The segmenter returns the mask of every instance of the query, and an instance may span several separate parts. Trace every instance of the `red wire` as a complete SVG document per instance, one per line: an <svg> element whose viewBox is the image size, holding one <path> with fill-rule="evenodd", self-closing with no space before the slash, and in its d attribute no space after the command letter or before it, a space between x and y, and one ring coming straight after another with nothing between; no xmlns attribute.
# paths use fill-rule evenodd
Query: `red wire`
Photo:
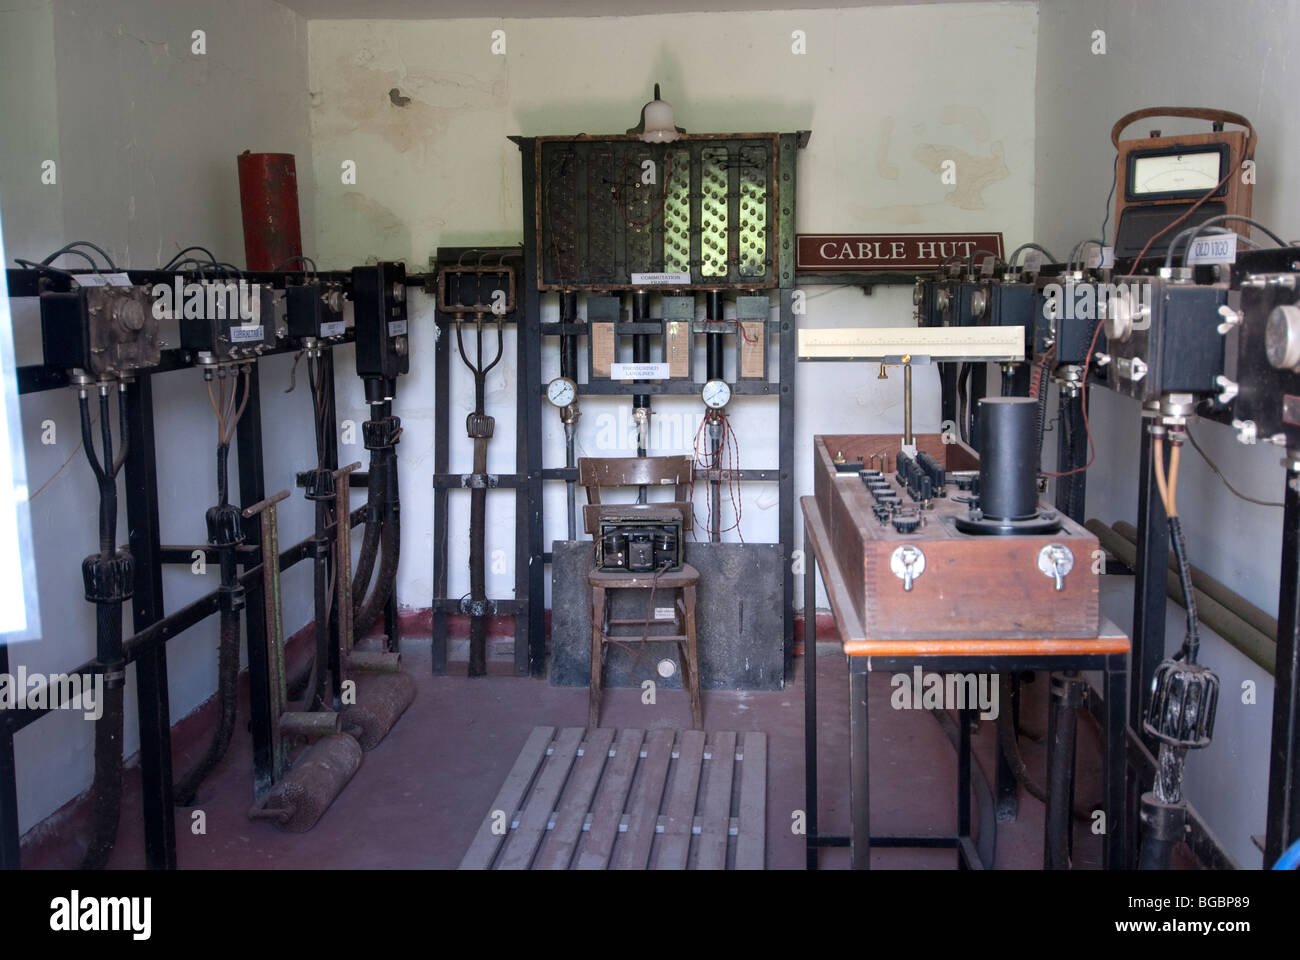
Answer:
<svg viewBox="0 0 1300 960"><path fill-rule="evenodd" d="M1083 466L1062 472L1045 472L1044 475L1050 477L1063 477L1085 471L1090 468L1095 459L1095 449L1093 436L1091 432L1088 410L1087 378L1094 350L1102 325L1099 320L1086 354L1081 383L1081 413L1089 448L1089 459ZM1237 163L1217 184L1190 207L1183 214L1157 233L1152 235L1132 263L1135 271L1141 260L1157 239L1182 222L1207 200L1214 196L1229 179L1240 170L1241 163Z"/></svg>
<svg viewBox="0 0 1300 960"><path fill-rule="evenodd" d="M739 489L739 482L734 473L740 466L738 438L726 415L719 413L717 418L722 427L722 440L717 449L700 450L700 439L708 419L703 420L697 430L693 446L695 460L706 473L717 472L721 484L721 474L727 471L726 462L731 460L731 469L727 477L728 497L733 507L734 521L730 526L721 527L721 517L717 518L718 528L713 527L714 521L711 511L711 500L706 502L706 520L703 526L706 533L720 535L733 530L737 531L741 543L745 542L739 530L743 509L743 498ZM688 495L694 503L694 474L692 473ZM700 526L698 515L694 514L696 528Z"/></svg>
<svg viewBox="0 0 1300 960"><path fill-rule="evenodd" d="M705 323L733 324L736 328L736 333L742 337L746 343L755 343L759 342L759 337L748 333L745 329L742 321L732 319L716 318L718 319L706 318ZM764 321L751 321L760 323Z"/></svg>

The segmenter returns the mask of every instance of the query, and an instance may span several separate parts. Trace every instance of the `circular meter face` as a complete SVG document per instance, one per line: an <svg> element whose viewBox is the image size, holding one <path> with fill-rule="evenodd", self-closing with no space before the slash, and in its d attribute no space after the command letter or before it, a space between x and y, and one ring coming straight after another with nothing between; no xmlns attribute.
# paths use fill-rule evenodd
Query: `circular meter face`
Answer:
<svg viewBox="0 0 1300 960"><path fill-rule="evenodd" d="M576 384L571 380L565 377L557 377L548 383L547 390L547 400L558 408L568 407L576 400L577 392Z"/></svg>
<svg viewBox="0 0 1300 960"><path fill-rule="evenodd" d="M1267 321L1265 337L1266 354L1271 365L1278 369L1292 369L1300 364L1300 309L1292 305L1278 305L1272 310Z"/></svg>
<svg viewBox="0 0 1300 960"><path fill-rule="evenodd" d="M731 395L731 389L725 381L719 380L710 380L704 384L702 391L702 399L706 406L712 409L719 409L723 407L729 402Z"/></svg>
<svg viewBox="0 0 1300 960"><path fill-rule="evenodd" d="M914 287L913 296L913 305L918 307L922 304L923 298L923 288L919 280Z"/></svg>

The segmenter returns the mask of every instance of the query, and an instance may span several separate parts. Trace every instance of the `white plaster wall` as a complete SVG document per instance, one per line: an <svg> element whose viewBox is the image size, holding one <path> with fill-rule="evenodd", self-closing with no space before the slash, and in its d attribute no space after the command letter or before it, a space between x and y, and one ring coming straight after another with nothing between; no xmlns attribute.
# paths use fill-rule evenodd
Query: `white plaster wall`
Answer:
<svg viewBox="0 0 1300 960"><path fill-rule="evenodd" d="M1300 80L1300 65L1290 53L1300 38L1300 6L1272 0L1243 0L1227 8L1207 0L1149 0L1143 3L1102 0L1085 4L1046 0L1040 4L1035 209L1036 238L1061 254L1081 238L1097 236L1104 216L1114 154L1109 134L1112 123L1133 109L1155 105L1207 106L1232 110L1250 117L1259 133L1253 215L1287 237L1300 236L1300 188L1284 159L1300 148L1292 94ZM1187 781L1191 798L1244 866L1261 861L1249 835L1264 832L1272 681L1262 670L1214 637L1205 643L1202 661L1219 671L1224 690L1214 744L1189 759ZM1180 476L1179 502L1192 562L1269 612L1276 611L1282 510L1249 504L1232 496L1192 450L1186 451ZM1094 390L1091 420L1098 456L1088 478L1088 516L1136 523L1139 405L1110 391ZM1261 499L1280 501L1284 478L1278 447L1242 447L1229 429L1211 422L1192 427L1199 441L1239 488ZM1206 128L1191 121L1142 120L1126 134L1135 138L1156 127L1168 134ZM1254 682L1260 691L1255 705L1241 704L1242 683ZM1093 30L1105 30L1107 53L1093 55ZM1182 642L1181 630L1169 631L1170 650Z"/></svg>
<svg viewBox="0 0 1300 960"><path fill-rule="evenodd" d="M677 123L692 132L813 131L799 158L798 229L802 231L1001 230L1010 246L1028 238L1032 226L1037 12L1032 4L964 4L782 13L714 14L578 20L314 21L309 24L312 144L316 166L318 239L323 260L335 267L375 257L404 258L418 270L439 245L508 244L522 240L519 153L507 136L622 132L634 123L656 80L677 110ZM403 604L426 606L431 595L432 325L427 300L414 299L411 375L401 384L395 410L402 417L403 561L398 587ZM841 364L800 364L796 384L795 493L811 493L810 448L814 432L901 431L902 403L900 377L878 382L875 369ZM907 325L911 322L910 288L881 288L869 297L855 289L809 288L807 325ZM515 358L509 337L504 361L488 377L487 408L497 419L497 438L489 447L489 471L513 469ZM746 468L776 465L775 402L743 398L730 408ZM515 535L512 496L489 496L488 550L503 553L489 573L489 594L511 596ZM606 444L621 415L618 402L584 401L578 455L635 453L630 440L614 451ZM747 486L740 530L749 541L777 538L776 487ZM468 495L452 500L449 594L457 597L467 590ZM918 430L938 430L937 377L918 376ZM472 379L455 359L450 422L455 434L472 404ZM563 484L555 483L546 492L547 537L565 537ZM693 427L700 403L685 399L655 401L658 415ZM563 431L553 410L546 415L545 465L563 464ZM359 420L366 416L356 378L340 377L349 414ZM470 470L471 446L459 441L453 450L452 471ZM940 162L957 161L958 185L940 183ZM341 183L340 164L356 161L356 185ZM493 56L491 33L505 30L506 54ZM794 30L806 34L806 55L791 53ZM653 449L652 453L690 452L689 440ZM559 372L554 349L544 361L543 380ZM393 87L412 100L402 108L389 102ZM558 308L553 297L544 302L545 319L556 319Z"/></svg>
<svg viewBox="0 0 1300 960"><path fill-rule="evenodd" d="M244 263L235 156L243 150L293 152L298 158L305 238L313 237L310 143L307 130L306 29L302 18L269 0L235 0L218 8L200 1L19 2L0 12L0 195L8 254L38 259L70 239L90 239L106 247L121 265L155 267L188 243L203 243L220 258ZM29 483L33 491L71 460L32 504L44 638L11 651L11 663L44 672L67 670L94 655L94 609L82 596L80 559L97 549L95 485L81 452L76 397L70 388L22 398ZM204 542L203 511L215 501L215 426L198 372L180 372L156 378L154 386L161 524L164 543ZM17 736L20 822L24 830L89 785L92 772L92 726L78 714L56 712ZM262 363L268 491L293 485L293 471L314 462L305 388L285 398L289 357ZM179 719L211 695L216 685L216 623L212 620L168 644L171 714ZM172 612L217 585L215 566L202 578L184 569L164 574L165 609ZM32 302L15 301L15 336L20 364L40 361L39 313ZM310 582L304 569L286 573L286 626L294 630L310 617ZM310 532L311 515L297 496L281 510L286 538L298 539ZM127 687L126 753L138 749L132 670ZM57 161L58 185L40 185L40 162ZM56 444L40 443L41 423L49 418L56 424ZM191 33L206 30L207 54L191 54ZM126 540L124 488L120 488L119 542Z"/></svg>

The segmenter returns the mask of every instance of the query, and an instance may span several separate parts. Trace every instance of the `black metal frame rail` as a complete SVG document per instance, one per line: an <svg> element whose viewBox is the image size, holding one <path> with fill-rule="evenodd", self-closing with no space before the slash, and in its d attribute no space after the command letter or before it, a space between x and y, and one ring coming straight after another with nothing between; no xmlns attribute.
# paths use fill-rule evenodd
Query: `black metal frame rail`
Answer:
<svg viewBox="0 0 1300 960"><path fill-rule="evenodd" d="M544 529L543 494L544 482L577 480L576 467L543 467L542 446L545 386L541 381L542 339L590 332L587 323L542 323L538 265L536 153L539 138L511 137L521 150L524 221L524 267L521 278L523 321L519 334L519 425L522 460L529 468L523 472L518 517L527 517L527 538L521 538L515 569L528 571L519 588L527 620L529 671L539 677L545 666L544 604L527 604L527 597L544 597L544 579L551 556ZM794 576L790 553L794 550L795 500L793 485L794 435L794 385L797 338L793 299L796 282L794 263L796 160L798 150L807 143L809 134L805 131L777 135L776 175L779 186L776 215L777 260L775 285L729 290L733 294L761 294L775 291L779 297L779 319L766 321L766 329L778 332L779 372L777 380L738 380L730 385L734 396L775 396L778 401L778 464L773 467L732 471L731 475L744 482L777 482L779 491L778 540L786 549L783 567L783 656L785 681L793 678L794 630ZM656 382L593 381L578 384L578 395L627 397L661 395L699 395L701 382L672 380ZM616 323L617 334L639 332L633 327L647 327L642 332L662 334L662 323L657 320L642 324ZM714 289L708 283L663 287L664 293L689 294ZM604 291L619 296L619 289Z"/></svg>
<svg viewBox="0 0 1300 960"><path fill-rule="evenodd" d="M151 376L199 366L187 350L165 349L159 366L129 382L121 400L126 406L131 441L124 467L127 508L128 546L135 562L131 605L135 635L125 641L126 663L135 662L146 867L170 869L177 867L166 642L220 609L219 591L214 591L167 615L163 607L162 568L167 563L190 563L190 550L207 548L166 546L161 543ZM260 793L271 785L272 724L261 578L260 525L255 518L245 521L245 547L239 551L240 581L246 592L245 627L250 685L250 728L253 743L255 792ZM30 709L0 713L0 868L20 867L14 734L50 711ZM240 502L247 505L265 499L259 369L252 364L247 405L237 427ZM36 298L42 289L67 290L76 275L98 271L7 270L9 297ZM37 364L17 368L20 396L71 385L66 372ZM290 281L327 280L351 286L351 272L244 272L242 279L282 289ZM201 280L198 271L122 270L135 285L170 284L177 276ZM311 554L310 536L281 553L281 570L287 569ZM326 382L332 423L337 415L331 362ZM290 342L266 351L263 356L297 352L298 344ZM391 637L395 622L395 600L391 600L384 614ZM9 672L8 647L0 643L0 672ZM93 660L69 672L96 673L103 668ZM407 274L407 286L421 286L427 281L423 274ZM353 527L365 520L365 506L350 516ZM354 473L352 486L364 486L368 478ZM337 429L333 429L334 459L337 463ZM351 329L340 343L353 342Z"/></svg>

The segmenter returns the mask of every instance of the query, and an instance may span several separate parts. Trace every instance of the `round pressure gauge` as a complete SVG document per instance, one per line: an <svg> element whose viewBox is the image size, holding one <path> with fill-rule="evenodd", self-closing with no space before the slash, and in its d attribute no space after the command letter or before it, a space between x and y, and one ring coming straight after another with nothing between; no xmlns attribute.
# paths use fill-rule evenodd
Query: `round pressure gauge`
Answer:
<svg viewBox="0 0 1300 960"><path fill-rule="evenodd" d="M1267 319L1265 338L1266 354L1271 365L1278 369L1294 369L1300 366L1300 309L1292 305L1280 305L1273 308Z"/></svg>
<svg viewBox="0 0 1300 960"><path fill-rule="evenodd" d="M548 401L558 408L565 408L573 404L577 397L577 386L571 379L561 376L554 379L548 383L546 392Z"/></svg>
<svg viewBox="0 0 1300 960"><path fill-rule="evenodd" d="M724 380L708 380L704 385L702 391L702 399L706 406L712 409L720 409L726 406L731 397L731 388Z"/></svg>
<svg viewBox="0 0 1300 960"><path fill-rule="evenodd" d="M922 281L918 280L914 286L913 297L913 305L918 307L922 304L924 293Z"/></svg>
<svg viewBox="0 0 1300 960"><path fill-rule="evenodd" d="M971 300L971 309L972 315L976 318L983 318L985 314L988 304L988 292L984 289L980 289L973 292Z"/></svg>

